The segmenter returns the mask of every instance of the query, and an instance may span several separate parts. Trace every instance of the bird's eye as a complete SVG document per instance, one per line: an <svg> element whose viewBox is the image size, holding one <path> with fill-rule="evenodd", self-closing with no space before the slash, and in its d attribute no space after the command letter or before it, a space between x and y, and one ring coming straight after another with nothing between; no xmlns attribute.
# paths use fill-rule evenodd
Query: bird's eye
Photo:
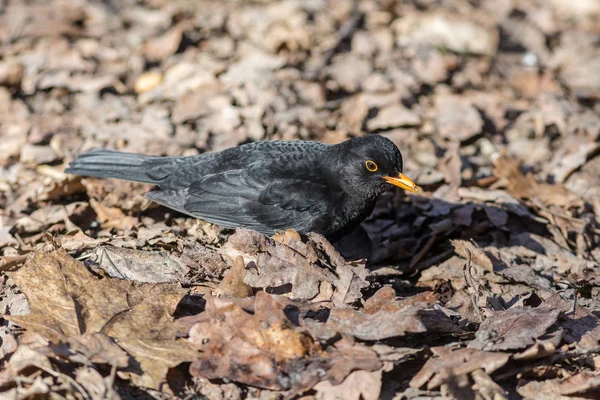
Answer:
<svg viewBox="0 0 600 400"><path fill-rule="evenodd" d="M376 172L378 169L378 165L372 160L367 160L365 163L365 165L368 171L372 172Z"/></svg>

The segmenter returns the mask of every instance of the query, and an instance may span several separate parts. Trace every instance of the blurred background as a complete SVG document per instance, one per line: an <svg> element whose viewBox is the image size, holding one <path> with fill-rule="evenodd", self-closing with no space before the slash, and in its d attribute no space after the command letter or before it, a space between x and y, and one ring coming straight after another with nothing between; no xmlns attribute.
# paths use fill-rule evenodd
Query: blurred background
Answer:
<svg viewBox="0 0 600 400"><path fill-rule="evenodd" d="M83 191L128 215L142 207L139 195L148 188L139 184L108 182L101 187L69 183L62 172L67 162L81 152L98 147L160 155L186 155L219 150L250 141L269 139L311 139L334 143L352 136L377 133L388 137L398 145L404 154L406 174L427 190L423 198L457 202L465 198L459 187L489 187L497 182L493 161L505 154L542 182L563 185L588 204L579 214L599 207L600 181L598 149L600 77L600 2L593 0L429 0L193 1L187 0L109 1L56 0L44 1L5 1L0 1L0 222L4 245L14 242L16 220L56 201L66 204ZM21 236L41 233L41 227L18 231ZM56 216L44 228L63 222Z"/></svg>

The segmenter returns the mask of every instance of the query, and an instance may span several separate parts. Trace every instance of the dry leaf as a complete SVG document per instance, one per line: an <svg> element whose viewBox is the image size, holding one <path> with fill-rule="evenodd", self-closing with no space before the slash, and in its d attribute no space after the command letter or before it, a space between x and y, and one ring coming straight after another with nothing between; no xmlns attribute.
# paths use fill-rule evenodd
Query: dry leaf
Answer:
<svg viewBox="0 0 600 400"><path fill-rule="evenodd" d="M253 289L242 280L246 273L245 266L242 256L238 256L233 262L232 267L226 271L221 282L218 287L217 292L224 295L241 298L250 297L253 293Z"/></svg>
<svg viewBox="0 0 600 400"><path fill-rule="evenodd" d="M323 379L328 378L335 384L341 383L348 374L357 369L372 371L382 367L375 352L363 346L341 341L326 352L308 334L305 330L295 325L285 316L284 309L285 301L264 292L258 292L253 303L253 314L247 311L233 301L208 296L206 311L195 318L197 322L190 330L190 344L201 351L190 369L192 375L212 379L229 379L250 385L277 390L304 391Z"/></svg>
<svg viewBox="0 0 600 400"><path fill-rule="evenodd" d="M192 355L186 343L175 339L178 327L173 321L172 313L186 291L174 284L148 284L132 282L111 278L98 279L79 262L67 255L64 251L59 250L52 253L35 253L13 277L29 301L31 311L30 315L9 318L30 331L39 333L53 342L67 341L71 338L86 334L101 333L113 338L140 363L140 369L130 372L134 382L158 390L164 382L168 369L191 359Z"/></svg>
<svg viewBox="0 0 600 400"><path fill-rule="evenodd" d="M520 199L539 199L544 205L570 206L577 201L577 197L566 189L563 185L559 184L552 185L544 183L538 183L531 174L525 175L521 172L519 161L504 156L495 160L494 165L494 173L496 177L506 179L508 186L508 192L513 196Z"/></svg>
<svg viewBox="0 0 600 400"><path fill-rule="evenodd" d="M483 369L489 375L506 364L510 357L508 353L492 352L486 352L473 349L461 349L454 351L447 349L439 348L439 358L432 358L428 360L418 374L413 377L409 383L410 387L417 388L421 387L427 383L427 389L430 390L440 386L448 376L459 376L471 373L479 369Z"/></svg>
<svg viewBox="0 0 600 400"><path fill-rule="evenodd" d="M383 369L372 371L356 371L347 376L343 382L337 385L333 385L330 381L321 381L312 388L316 391L315 398L319 400L376 400L380 398Z"/></svg>
<svg viewBox="0 0 600 400"><path fill-rule="evenodd" d="M108 246L102 246L93 250L91 255L86 262L92 264L92 269L105 271L110 277L139 282L154 283L177 282L184 282L189 269L188 267L175 257L165 252L152 252Z"/></svg>
<svg viewBox="0 0 600 400"><path fill-rule="evenodd" d="M252 288L262 288L273 293L283 294L293 299L306 300L314 299L320 292L320 282L329 282L335 289L332 298L328 299L340 304L345 302L350 303L361 297L360 289L367 286L365 279L368 273L362 262L354 263L347 263L336 250L321 235L309 235L309 241L305 244L295 232L277 238L282 242L269 239L257 232L238 228L221 249L221 254L233 261L241 255L247 268L243 281Z"/></svg>
<svg viewBox="0 0 600 400"><path fill-rule="evenodd" d="M438 297L430 291L398 301L394 301L395 293L390 287L380 289L375 295L366 301L364 310L356 310L348 306L337 306L331 310L326 323L313 322L307 319L302 320L316 337L327 338L332 336L333 332L337 332L363 340L377 340L425 332L432 332L455 333L461 331L442 311L433 307Z"/></svg>
<svg viewBox="0 0 600 400"><path fill-rule="evenodd" d="M557 320L561 310L547 306L540 306L538 307L514 307L505 311L498 311L484 321L477 332L475 340L469 344L469 348L494 351L503 350L521 349L533 344L537 338L543 335Z"/></svg>

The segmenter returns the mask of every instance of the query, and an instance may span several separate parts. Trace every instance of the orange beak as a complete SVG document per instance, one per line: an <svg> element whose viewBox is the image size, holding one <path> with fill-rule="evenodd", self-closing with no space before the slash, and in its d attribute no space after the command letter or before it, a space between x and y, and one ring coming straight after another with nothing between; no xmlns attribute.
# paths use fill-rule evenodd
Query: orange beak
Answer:
<svg viewBox="0 0 600 400"><path fill-rule="evenodd" d="M386 176L382 177L389 183L393 185L409 191L415 193L419 192L420 188L410 179L403 174L401 172L397 177Z"/></svg>

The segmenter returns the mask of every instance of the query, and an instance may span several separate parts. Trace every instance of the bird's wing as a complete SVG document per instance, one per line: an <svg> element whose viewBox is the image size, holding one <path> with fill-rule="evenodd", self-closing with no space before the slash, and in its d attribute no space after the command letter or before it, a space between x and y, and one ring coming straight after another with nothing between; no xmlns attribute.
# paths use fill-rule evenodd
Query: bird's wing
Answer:
<svg viewBox="0 0 600 400"><path fill-rule="evenodd" d="M206 153L194 156L182 157L157 158L146 161L144 165L146 175L159 184L162 189L183 189L189 186L200 177L231 170L241 170L250 167L256 160L263 159L272 160L292 154L310 154L322 151L329 146L322 143L307 141L263 141L250 143L228 149L215 153Z"/></svg>
<svg viewBox="0 0 600 400"><path fill-rule="evenodd" d="M253 168L248 170L236 170L210 175L196 181L184 190L151 192L148 196L159 203L185 213L228 228L243 226L268 234L276 230L291 228L301 232L306 232L314 220L315 215L325 212L326 188L322 183L297 177L288 179L282 178L272 179Z"/></svg>

